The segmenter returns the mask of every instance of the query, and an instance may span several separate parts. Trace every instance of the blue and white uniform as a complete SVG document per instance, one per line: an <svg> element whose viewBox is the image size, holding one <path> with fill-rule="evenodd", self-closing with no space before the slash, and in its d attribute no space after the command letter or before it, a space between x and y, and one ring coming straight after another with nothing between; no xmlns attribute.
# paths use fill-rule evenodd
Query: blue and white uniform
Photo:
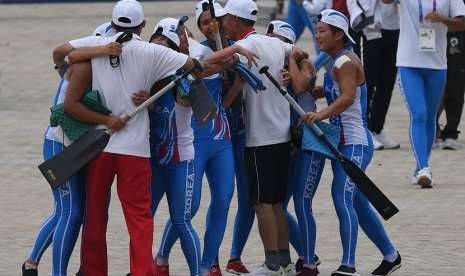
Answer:
<svg viewBox="0 0 465 276"><path fill-rule="evenodd" d="M153 174L152 181L152 210L154 214L161 199L166 192L170 213L169 228L179 234L181 245L190 269L191 275L200 275L200 241L196 231L191 224L191 220L198 209L200 202L200 191L201 187L195 178L195 151L193 143L194 139L194 131L192 127L192 108L179 105L176 101L176 93L174 88L155 101L153 110L149 111L150 123L150 129L151 161ZM158 255L163 255L161 251Z"/></svg>
<svg viewBox="0 0 465 276"><path fill-rule="evenodd" d="M332 195L336 211L340 224L340 232L343 249L343 255L341 263L350 267L355 267L355 253L357 241L358 229L358 224L373 243L374 243L384 256L395 254L396 251L385 231L380 219L367 199L346 174L339 161L333 159L332 166L334 176L332 184ZM341 113L330 117L330 123L339 127L341 131L340 141L338 148L344 156L348 158L356 164L363 170L367 168L373 155L373 144L370 132L367 127L367 118L366 101L367 95L365 82L356 88L356 94L354 102L350 107ZM324 88L328 105L332 104L341 94L340 90L339 83L331 79L330 73L326 73L324 81ZM335 59L334 64L338 64L338 59L345 60L350 59L346 54L349 50L343 50Z"/></svg>
<svg viewBox="0 0 465 276"><path fill-rule="evenodd" d="M287 211L290 233L290 239L291 243L299 254L299 256L303 256L304 264L311 265L315 264L316 223L312 211L312 201L317 189L323 171L325 159L323 155L319 153L311 151L305 151L300 148L296 148L291 154L290 170L288 192L286 207L290 198L293 197L295 210L298 221L298 225L291 214ZM307 112L316 111L316 105L313 98L308 92L302 94L294 97L301 107ZM297 113L293 110L291 113L291 125L295 127L302 128L302 121ZM292 94L292 89L287 90Z"/></svg>
<svg viewBox="0 0 465 276"><path fill-rule="evenodd" d="M52 263L52 276L60 276L67 275L67 267L75 244L78 237L83 218L84 196L84 177L80 172L71 177L62 185L52 191L54 200L54 210L50 217L46 219L38 231L33 248L28 260L39 263L43 254L51 243L53 248ZM61 141L60 137L56 137L54 133L55 128L49 126L46 132L43 147L43 152L44 160L47 160L60 153L64 147ZM65 78L61 80L55 97L53 101L53 105L63 103L68 86L68 82Z"/></svg>
<svg viewBox="0 0 465 276"><path fill-rule="evenodd" d="M234 191L234 155L232 146L228 120L222 104L222 78L217 74L202 80L208 89L209 94L217 105L217 116L208 122L201 128L198 122L193 117L195 155L196 183L202 183L203 174L206 173L211 193L211 202L207 214L204 247L201 265L202 270L209 270L211 266L215 264L224 234L226 226L230 202ZM168 256L171 249L177 238L177 232L176 234L167 223L163 237L162 246L159 255L164 256ZM205 40L202 44L211 48Z"/></svg>

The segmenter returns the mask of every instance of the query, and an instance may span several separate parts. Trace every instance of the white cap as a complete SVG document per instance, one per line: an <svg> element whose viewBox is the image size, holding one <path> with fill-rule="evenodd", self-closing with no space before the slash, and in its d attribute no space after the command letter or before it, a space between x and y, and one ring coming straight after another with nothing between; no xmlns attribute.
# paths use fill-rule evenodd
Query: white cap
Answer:
<svg viewBox="0 0 465 276"><path fill-rule="evenodd" d="M205 7L208 7L209 1L207 0L202 0L196 4L195 9L196 22L197 24L201 14L205 11ZM214 11L215 9L215 15L218 16L216 13L223 9L221 5L215 1L213 1Z"/></svg>
<svg viewBox="0 0 465 276"><path fill-rule="evenodd" d="M267 29L267 33L271 33L282 36L290 41L294 44L296 40L296 38L294 30L292 26L286 22L279 20L274 20L269 23Z"/></svg>
<svg viewBox="0 0 465 276"><path fill-rule="evenodd" d="M229 0L223 9L219 10L216 16L221 17L226 15L229 14L245 19L251 20L255 22L257 19L258 8L256 4L253 0Z"/></svg>
<svg viewBox="0 0 465 276"><path fill-rule="evenodd" d="M322 11L319 17L319 21L338 28L341 29L353 44L356 44L354 39L350 36L349 31L349 22L346 16L340 12L332 9L327 9Z"/></svg>
<svg viewBox="0 0 465 276"><path fill-rule="evenodd" d="M176 29L179 23L179 20L174 18L165 18L158 22L158 23L155 27L152 35L156 34L165 36L168 39L172 42L173 42L178 48L180 44L180 40Z"/></svg>
<svg viewBox="0 0 465 276"><path fill-rule="evenodd" d="M113 28L112 27L111 22L107 22L98 26L94 31L92 35L95 36L111 36L115 34L115 32Z"/></svg>
<svg viewBox="0 0 465 276"><path fill-rule="evenodd" d="M112 18L112 22L116 25L122 27L135 27L139 25L143 22L144 18L143 9L141 5L138 1L134 0L122 0L118 1L113 9Z"/></svg>

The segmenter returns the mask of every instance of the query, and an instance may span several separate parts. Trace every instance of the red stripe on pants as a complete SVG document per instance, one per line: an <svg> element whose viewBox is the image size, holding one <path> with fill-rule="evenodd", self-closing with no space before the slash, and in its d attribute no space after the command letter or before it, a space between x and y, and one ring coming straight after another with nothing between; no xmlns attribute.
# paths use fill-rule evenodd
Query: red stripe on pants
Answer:
<svg viewBox="0 0 465 276"><path fill-rule="evenodd" d="M102 152L89 165L87 169L86 190L86 213L82 238L82 249L81 268L85 276L108 276L106 236L109 195L114 176L117 175L117 191L122 207L130 239L130 271L132 276L153 276L153 260L152 253L153 231L153 218L151 214L151 194L150 189L151 169L149 159L141 157Z"/></svg>

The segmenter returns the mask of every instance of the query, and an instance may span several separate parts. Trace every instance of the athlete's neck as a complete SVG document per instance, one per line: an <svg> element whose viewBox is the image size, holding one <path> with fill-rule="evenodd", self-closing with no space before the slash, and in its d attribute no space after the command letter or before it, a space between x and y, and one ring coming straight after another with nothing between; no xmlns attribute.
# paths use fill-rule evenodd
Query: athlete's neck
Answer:
<svg viewBox="0 0 465 276"><path fill-rule="evenodd" d="M338 45L332 49L327 50L326 52L334 59L342 52L345 50L346 50L347 47L343 45Z"/></svg>

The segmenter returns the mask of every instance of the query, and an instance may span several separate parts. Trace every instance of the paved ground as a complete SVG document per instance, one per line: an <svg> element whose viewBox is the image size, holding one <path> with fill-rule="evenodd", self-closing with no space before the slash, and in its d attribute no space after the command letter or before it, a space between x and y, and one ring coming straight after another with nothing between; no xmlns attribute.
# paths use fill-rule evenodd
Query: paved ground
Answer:
<svg viewBox="0 0 465 276"><path fill-rule="evenodd" d="M26 257L34 240L35 232L52 207L50 190L36 167L41 161L43 135L49 113L49 104L58 82L58 77L54 71L50 55L53 47L66 40L87 35L99 24L110 19L112 4L55 4L51 5L0 5L0 116L0 143L4 145L0 150L0 275L18 275L20 266ZM408 184L415 163L408 142L408 115L398 91L396 89L387 122L387 131L402 144L400 150L376 152L368 173L375 181L399 207L401 212L385 224L404 259L404 267L395 275L429 275L452 276L462 275L465 268L465 181L462 174L465 170L465 155L463 150L456 152L437 150L433 151L431 161L437 185L433 190L421 190ZM321 269L322 275L328 275L337 265L341 253L337 222L330 198L329 184L331 176L327 165L314 205L318 226L318 238L317 251L323 262ZM112 200L108 234L111 276L124 275L128 270L128 240L119 202L116 197ZM192 2L179 2L161 3L144 3L147 20L147 27L142 38L147 38L155 22L166 16L193 15ZM381 260L377 251L364 235L360 234L358 257L358 267L362 275L366 275ZM247 264L254 266L263 260L262 247L254 227L243 258ZM230 248L233 220L236 209L235 197L231 205L227 231L220 254L222 265L227 259ZM176 246L171 261L173 275L188 275L182 251ZM204 230L205 211L209 202L209 191L204 187L201 211L195 219L195 225L202 235ZM156 216L156 239L154 248L158 245L163 224L167 217L167 204L163 202ZM50 250L41 261L41 276L50 272ZM78 266L79 246L76 246L69 268L70 273L75 272ZM307 49L311 48L307 33L299 45ZM191 20L192 30L197 30Z"/></svg>

